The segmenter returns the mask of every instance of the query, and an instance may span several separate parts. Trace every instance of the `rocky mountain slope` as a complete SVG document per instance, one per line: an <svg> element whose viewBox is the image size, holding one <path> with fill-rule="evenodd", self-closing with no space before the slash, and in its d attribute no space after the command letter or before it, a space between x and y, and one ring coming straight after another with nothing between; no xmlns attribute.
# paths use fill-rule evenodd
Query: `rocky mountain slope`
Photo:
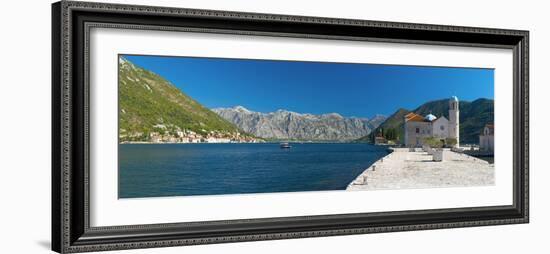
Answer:
<svg viewBox="0 0 550 254"><path fill-rule="evenodd" d="M237 126L244 131L259 137L278 140L328 141L344 141L353 140L368 134L386 119L384 116L378 115L372 119L351 117L344 117L336 113L318 115L297 113L285 110L279 110L275 112L267 113L255 112L247 109L241 106L237 106L232 108L217 108L212 110L223 118Z"/></svg>
<svg viewBox="0 0 550 254"><path fill-rule="evenodd" d="M155 135L162 139L182 138L189 134L204 138L208 135L231 138L241 131L233 124L225 120L184 93L161 76L137 66L121 56L119 60L119 138L121 142L128 141L149 141Z"/></svg>

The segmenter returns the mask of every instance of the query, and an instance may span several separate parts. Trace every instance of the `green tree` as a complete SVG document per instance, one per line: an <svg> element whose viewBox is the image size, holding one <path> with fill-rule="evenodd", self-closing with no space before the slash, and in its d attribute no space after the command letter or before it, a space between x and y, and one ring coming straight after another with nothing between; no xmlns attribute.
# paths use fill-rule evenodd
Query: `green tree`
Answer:
<svg viewBox="0 0 550 254"><path fill-rule="evenodd" d="M454 138L446 138L445 141L446 146L447 146L451 147L456 145L457 144L457 140Z"/></svg>
<svg viewBox="0 0 550 254"><path fill-rule="evenodd" d="M445 146L445 141L441 139L432 137L426 137L428 138L424 138L423 141L424 144L428 145L433 148L441 148Z"/></svg>

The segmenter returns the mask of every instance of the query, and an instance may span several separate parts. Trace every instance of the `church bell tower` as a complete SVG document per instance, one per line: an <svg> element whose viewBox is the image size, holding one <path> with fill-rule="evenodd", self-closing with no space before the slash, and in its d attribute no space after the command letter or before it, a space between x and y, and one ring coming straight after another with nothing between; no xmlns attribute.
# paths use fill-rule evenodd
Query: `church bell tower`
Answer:
<svg viewBox="0 0 550 254"><path fill-rule="evenodd" d="M459 102L457 97L453 96L449 101L449 137L451 138L455 138L457 142L455 146L456 147L458 147L460 142L459 135Z"/></svg>

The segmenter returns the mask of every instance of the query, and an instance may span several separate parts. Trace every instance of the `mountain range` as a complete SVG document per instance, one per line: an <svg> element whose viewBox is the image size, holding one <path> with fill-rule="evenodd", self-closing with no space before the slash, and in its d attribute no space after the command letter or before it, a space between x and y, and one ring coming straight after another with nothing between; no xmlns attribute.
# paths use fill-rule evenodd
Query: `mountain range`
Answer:
<svg viewBox="0 0 550 254"><path fill-rule="evenodd" d="M375 133L391 131L392 135L397 135L398 139L403 139L403 116L412 111L421 115L431 114L448 117L448 99L431 101L423 104L414 110L400 109L388 117L377 115L371 119L356 117L345 117L335 113L322 114L318 115L281 110L268 113L256 112L240 106L210 109L204 106L162 77L152 72L142 68L121 57L119 63L119 140L123 142L128 141L193 142L193 140L221 139L240 142L261 141L260 139L314 141L350 141L371 142ZM489 99L480 99L470 102L460 100L460 129L461 143L477 143L479 134L484 125L494 121L494 101Z"/></svg>
<svg viewBox="0 0 550 254"><path fill-rule="evenodd" d="M186 94L162 77L136 65L124 58L120 58L119 63L119 138L121 142L130 141L146 141L159 140L163 142L178 142L189 137L199 138L203 140L212 137L229 139L233 140L244 137L254 137L277 140L328 141L347 141L356 139L368 134L385 120L385 116L376 116L372 119L352 117L344 117L336 113L318 115L304 114L283 110L270 113L263 113L251 111L241 106L230 108L219 108L210 110Z"/></svg>
<svg viewBox="0 0 550 254"><path fill-rule="evenodd" d="M226 120L234 124L245 132L249 133L255 136L268 139L281 140L328 141L347 141L356 139L369 134L374 129L386 119L383 115L377 115L371 119L354 117L344 117L339 114L335 113L322 114L318 115L304 113L300 113L284 110L278 110L274 112L266 113L257 112L249 110L242 106L237 106L230 108L216 108L212 110Z"/></svg>

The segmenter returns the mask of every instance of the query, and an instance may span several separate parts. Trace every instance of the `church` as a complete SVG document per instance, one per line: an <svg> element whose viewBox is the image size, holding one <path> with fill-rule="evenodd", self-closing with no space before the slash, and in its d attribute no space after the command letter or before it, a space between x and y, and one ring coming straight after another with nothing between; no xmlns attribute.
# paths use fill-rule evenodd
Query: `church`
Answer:
<svg viewBox="0 0 550 254"><path fill-rule="evenodd" d="M438 117L432 114L424 116L419 115L412 112L404 116L404 142L407 147L421 147L425 138L430 138L430 137L443 139L450 138L456 139L456 147L459 147L459 102L457 97L453 96L449 101L449 120L443 116Z"/></svg>

